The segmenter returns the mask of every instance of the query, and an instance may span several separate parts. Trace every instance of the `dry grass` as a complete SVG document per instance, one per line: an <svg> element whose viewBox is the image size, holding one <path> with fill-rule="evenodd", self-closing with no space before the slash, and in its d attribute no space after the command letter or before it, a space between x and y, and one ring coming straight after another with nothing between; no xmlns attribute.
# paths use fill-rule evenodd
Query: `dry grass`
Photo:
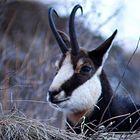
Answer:
<svg viewBox="0 0 140 140"><path fill-rule="evenodd" d="M53 140L51 139L60 140L78 140L83 139L83 136L74 134L75 133L70 133L63 130L61 130L57 128L47 125L36 120L26 118L21 112L17 111L14 111L0 117L0 139L5 140Z"/></svg>
<svg viewBox="0 0 140 140"><path fill-rule="evenodd" d="M120 140L125 139L127 140L140 139L140 133L138 132L128 132L116 133L114 132L104 133L100 131L94 133L91 138L88 138L84 136L75 134L74 133L66 132L65 130L61 130L52 126L46 125L46 124L33 119L29 119L23 114L20 111L14 110L9 113L4 115L1 115L0 120L0 139L3 140L53 140L51 139L58 140L77 140L94 139L101 140L99 139L108 140L108 139L115 140Z"/></svg>

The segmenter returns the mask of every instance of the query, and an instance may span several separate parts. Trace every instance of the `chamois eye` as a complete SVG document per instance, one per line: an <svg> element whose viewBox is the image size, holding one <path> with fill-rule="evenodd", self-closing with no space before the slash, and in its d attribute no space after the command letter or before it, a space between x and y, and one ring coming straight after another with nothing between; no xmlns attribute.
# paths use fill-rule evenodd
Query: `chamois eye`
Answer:
<svg viewBox="0 0 140 140"><path fill-rule="evenodd" d="M85 66L87 65L83 66L82 66L80 70L80 73L89 73L92 69L92 67L90 66Z"/></svg>

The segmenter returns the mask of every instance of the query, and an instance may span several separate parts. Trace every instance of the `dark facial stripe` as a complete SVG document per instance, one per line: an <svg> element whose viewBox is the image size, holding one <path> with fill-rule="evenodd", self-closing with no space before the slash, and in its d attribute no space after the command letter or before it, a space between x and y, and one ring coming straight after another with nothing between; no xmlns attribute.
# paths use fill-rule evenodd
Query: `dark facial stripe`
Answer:
<svg viewBox="0 0 140 140"><path fill-rule="evenodd" d="M60 89L65 91L67 97L70 96L71 96L72 92L77 88L83 84L93 76L96 71L96 69L97 69L93 63L93 62L89 57L87 53L85 51L81 50L78 54L78 55L75 56L71 54L70 53L71 57L71 62L73 66L74 72L74 74L65 82L61 85ZM88 73L84 73L84 74L80 72L81 67L86 64L92 68L92 70ZM63 55L59 63L59 68L60 70L62 66L65 59L65 55ZM79 60L82 61L82 64L79 66L78 67ZM59 70L58 71L59 73Z"/></svg>
<svg viewBox="0 0 140 140"><path fill-rule="evenodd" d="M71 96L71 95L73 91L84 83L92 77L96 71L95 67L93 63L89 58L87 54L83 51L81 51L77 56L73 56L71 57L72 59L72 63L74 71L76 71L77 64L80 59L84 60L83 61L83 63L85 63L91 65L92 69L91 72L85 74L77 73L75 72L73 76L64 83L61 87L61 89L65 91L66 95L67 96Z"/></svg>
<svg viewBox="0 0 140 140"><path fill-rule="evenodd" d="M89 79L91 78L89 77L92 77L94 73L91 74L87 76L82 76L78 74L75 74L67 81L61 86L61 89L65 91L66 92L66 96L71 96L72 92L77 88L87 81Z"/></svg>

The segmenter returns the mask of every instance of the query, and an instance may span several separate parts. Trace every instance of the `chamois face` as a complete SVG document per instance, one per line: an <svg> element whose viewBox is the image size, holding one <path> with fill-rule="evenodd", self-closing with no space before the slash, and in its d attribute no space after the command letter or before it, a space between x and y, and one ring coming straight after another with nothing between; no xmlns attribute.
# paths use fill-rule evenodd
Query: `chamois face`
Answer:
<svg viewBox="0 0 140 140"><path fill-rule="evenodd" d="M50 8L49 13L49 19L50 27L59 46L61 50L63 55L59 62L58 62L56 75L53 80L48 92L47 100L55 107L63 111L69 112L73 112L86 111L91 108L96 107L96 104L102 92L102 88L101 84L100 77L105 60L106 60L111 47L111 44L117 32L117 30L104 42L98 47L95 49L91 51L85 51L80 48L77 41L76 36L74 25L74 20L76 12L80 8L82 12L82 8L80 5L76 5L73 9L70 16L69 25L69 36L62 32L57 30L53 21L52 15L54 12L57 16L57 12L52 8Z"/></svg>
<svg viewBox="0 0 140 140"><path fill-rule="evenodd" d="M73 112L86 110L94 106L97 102L101 94L101 85L100 81L101 67L97 67L94 63L94 62L90 57L88 53L82 50L80 50L78 54L75 56L68 52L61 59L58 63L57 68L58 70L56 75L51 85L50 85L48 97L48 101L50 101L52 105L62 110L63 111Z"/></svg>

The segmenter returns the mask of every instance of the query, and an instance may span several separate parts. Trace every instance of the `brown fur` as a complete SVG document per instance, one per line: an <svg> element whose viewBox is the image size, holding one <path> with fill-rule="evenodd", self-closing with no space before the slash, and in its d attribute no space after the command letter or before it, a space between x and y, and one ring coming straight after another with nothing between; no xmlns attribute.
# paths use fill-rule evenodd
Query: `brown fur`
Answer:
<svg viewBox="0 0 140 140"><path fill-rule="evenodd" d="M71 113L67 115L67 119L74 125L78 125L76 124L81 123L83 117L85 116L85 117L90 115L92 110L91 109L89 110L84 110L72 113Z"/></svg>

